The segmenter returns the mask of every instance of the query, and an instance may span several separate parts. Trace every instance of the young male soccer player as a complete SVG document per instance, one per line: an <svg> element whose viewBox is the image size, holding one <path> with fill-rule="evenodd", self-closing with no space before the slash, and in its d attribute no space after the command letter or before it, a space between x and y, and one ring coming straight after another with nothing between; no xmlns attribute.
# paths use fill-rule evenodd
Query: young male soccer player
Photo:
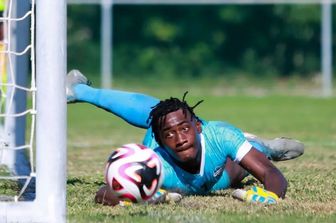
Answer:
<svg viewBox="0 0 336 223"><path fill-rule="evenodd" d="M86 78L79 71L75 70L69 73L67 79L67 99L69 103L81 101L90 103L113 113L135 126L148 129L144 139L143 144L153 149L161 158L163 165L164 173L163 188L169 191L175 191L185 194L204 194L214 191L228 188L240 182L246 175L246 170L260 181L266 190L256 189L255 196L250 197L250 201L257 201L273 203L278 199L285 197L287 182L281 172L271 163L269 159L278 161L291 159L301 155L304 149L303 144L298 141L285 138L279 138L272 140L265 140L249 135L247 139L243 132L237 128L227 123L219 121L205 121L195 115L194 109L200 102L193 106L189 106L185 100L185 94L182 100L175 98L171 98L161 101L155 98L141 94L112 90L96 89L89 86ZM112 205L116 203L113 197L107 193L109 188L103 187L96 195L96 202Z"/></svg>

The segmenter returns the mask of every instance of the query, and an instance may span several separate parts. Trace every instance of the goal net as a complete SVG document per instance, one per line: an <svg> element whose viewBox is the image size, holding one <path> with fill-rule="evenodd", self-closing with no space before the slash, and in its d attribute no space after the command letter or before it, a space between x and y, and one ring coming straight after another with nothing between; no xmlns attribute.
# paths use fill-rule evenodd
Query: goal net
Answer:
<svg viewBox="0 0 336 223"><path fill-rule="evenodd" d="M0 21L1 25L0 36L0 152L0 222L65 222L66 167L66 109L64 80L66 71L66 0L55 1L51 0L38 1L35 5L35 0L0 0L0 8L1 12Z"/></svg>
<svg viewBox="0 0 336 223"><path fill-rule="evenodd" d="M29 27L29 22L34 25L34 17L33 8L28 8L22 16L20 11L13 7L13 2L7 2L2 0L3 8L3 15L1 49L1 55L0 60L1 66L0 95L1 93L0 116L1 120L0 133L0 152L1 172L2 188L4 192L6 190L7 194L1 196L0 199L4 201L30 200L34 199L34 178L36 174L34 167L33 144L35 124L36 110L35 102L36 96L36 88L34 62L34 53L30 53L34 47L34 36L28 42L28 32L24 32L24 26ZM28 69L28 54L32 55L31 63L33 68L30 77L30 83L27 83ZM15 194L16 189L14 182L17 182L19 187L18 193ZM26 106L26 99L31 100L30 107ZM23 28L14 35L13 29ZM26 120L29 120L30 124L26 127ZM31 195L27 196L28 188ZM27 140L26 139L26 129L27 131Z"/></svg>

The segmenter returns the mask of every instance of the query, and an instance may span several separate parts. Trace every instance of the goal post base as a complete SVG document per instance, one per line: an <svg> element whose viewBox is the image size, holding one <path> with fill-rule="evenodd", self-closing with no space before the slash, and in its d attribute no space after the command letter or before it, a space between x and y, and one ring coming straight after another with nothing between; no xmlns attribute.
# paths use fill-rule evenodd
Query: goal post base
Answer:
<svg viewBox="0 0 336 223"><path fill-rule="evenodd" d="M59 199L55 199L52 197L47 198L47 204L43 201L36 200L31 202L26 202L22 201L18 202L12 202L0 203L0 222L25 222L44 223L46 222L51 223L66 222L66 211L63 207L65 206L56 202Z"/></svg>

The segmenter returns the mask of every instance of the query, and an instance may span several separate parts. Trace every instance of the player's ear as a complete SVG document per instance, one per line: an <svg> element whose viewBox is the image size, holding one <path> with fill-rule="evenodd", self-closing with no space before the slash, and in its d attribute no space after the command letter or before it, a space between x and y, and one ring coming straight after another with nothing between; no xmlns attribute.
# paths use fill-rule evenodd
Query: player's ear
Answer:
<svg viewBox="0 0 336 223"><path fill-rule="evenodd" d="M198 133L200 134L202 131L202 126L200 121L196 120L196 128Z"/></svg>

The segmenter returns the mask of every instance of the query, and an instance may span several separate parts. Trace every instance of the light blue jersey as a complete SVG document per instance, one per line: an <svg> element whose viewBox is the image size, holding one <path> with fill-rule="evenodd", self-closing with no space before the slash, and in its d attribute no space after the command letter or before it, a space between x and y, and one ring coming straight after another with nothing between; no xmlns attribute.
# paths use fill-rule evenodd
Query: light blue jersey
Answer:
<svg viewBox="0 0 336 223"><path fill-rule="evenodd" d="M151 128L148 130L143 142L145 146L152 148L157 152L162 159L164 173L163 188L169 190L178 191L187 194L204 194L216 190L225 189L230 186L230 179L227 172L224 169L228 157L239 163L244 156L249 152L252 146L246 139L241 130L227 123L218 121L211 121L209 122L203 121L201 137L202 153L200 173L196 174L192 174L185 171L175 164L174 161L164 148L159 147L152 134Z"/></svg>

